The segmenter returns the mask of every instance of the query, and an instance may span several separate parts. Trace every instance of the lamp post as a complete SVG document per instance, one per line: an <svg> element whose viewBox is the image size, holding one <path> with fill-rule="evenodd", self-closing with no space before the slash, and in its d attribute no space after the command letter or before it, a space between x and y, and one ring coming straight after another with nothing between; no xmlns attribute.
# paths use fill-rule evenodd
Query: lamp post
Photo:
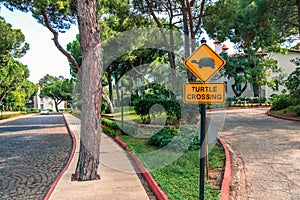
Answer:
<svg viewBox="0 0 300 200"><path fill-rule="evenodd" d="M2 100L1 102L0 100L1 112L1 116L0 116L2 119L3 109Z"/></svg>
<svg viewBox="0 0 300 200"><path fill-rule="evenodd" d="M123 131L124 129L124 117L123 102L123 97L124 93L123 95L125 88L124 86L123 88L122 81L119 82L119 87L121 90L121 127Z"/></svg>

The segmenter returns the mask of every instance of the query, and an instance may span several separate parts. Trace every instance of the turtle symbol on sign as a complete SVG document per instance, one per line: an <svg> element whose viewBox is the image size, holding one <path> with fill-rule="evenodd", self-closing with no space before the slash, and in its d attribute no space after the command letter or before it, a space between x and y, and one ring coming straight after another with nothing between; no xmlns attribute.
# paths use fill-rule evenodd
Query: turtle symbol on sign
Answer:
<svg viewBox="0 0 300 200"><path fill-rule="evenodd" d="M206 58L201 58L199 61L199 63L197 60L193 60L190 62L197 64L198 64L199 69L200 68L207 67L215 68L215 63L214 59L213 59L209 57L204 57Z"/></svg>

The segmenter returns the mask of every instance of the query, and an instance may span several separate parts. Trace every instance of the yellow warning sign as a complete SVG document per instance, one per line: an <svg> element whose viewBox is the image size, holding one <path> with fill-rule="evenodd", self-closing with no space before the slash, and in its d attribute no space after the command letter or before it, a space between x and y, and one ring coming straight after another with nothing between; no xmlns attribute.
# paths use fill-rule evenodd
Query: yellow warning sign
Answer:
<svg viewBox="0 0 300 200"><path fill-rule="evenodd" d="M192 53L184 62L184 65L197 77L203 82L207 81L217 73L226 63L226 61L221 57L206 44L202 44L199 48Z"/></svg>
<svg viewBox="0 0 300 200"><path fill-rule="evenodd" d="M183 99L185 103L199 103L197 104L204 103L213 103L217 104L217 103L221 104L225 103L226 96L225 95L225 84L223 83L185 83L184 86L184 90Z"/></svg>

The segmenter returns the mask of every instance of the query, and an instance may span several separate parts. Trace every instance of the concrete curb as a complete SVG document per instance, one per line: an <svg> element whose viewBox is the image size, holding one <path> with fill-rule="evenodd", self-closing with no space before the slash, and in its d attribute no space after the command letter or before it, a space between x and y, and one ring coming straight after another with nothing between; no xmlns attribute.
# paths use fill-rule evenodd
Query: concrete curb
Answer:
<svg viewBox="0 0 300 200"><path fill-rule="evenodd" d="M296 118L287 117L283 116L279 116L279 115L272 114L270 110L268 110L267 113L268 116L274 117L280 119L288 120L291 121L295 121L300 122L300 119Z"/></svg>
<svg viewBox="0 0 300 200"><path fill-rule="evenodd" d="M159 200L168 200L167 196L161 189L150 173L143 165L139 158L137 157L135 153L131 152L129 148L126 144L126 143L121 140L117 137L116 136L115 140L122 148L129 152L130 155L134 161L141 171L143 176L146 180L154 194L157 198ZM229 198L230 185L231 165L231 160L230 153L224 141L219 137L218 138L218 139L223 147L225 152L226 159L225 166L225 170L222 183L221 191L220 200L228 200Z"/></svg>
<svg viewBox="0 0 300 200"><path fill-rule="evenodd" d="M69 159L68 160L65 166L58 176L55 180L53 184L52 184L45 197L44 200L48 200L49 199L51 195L58 183L62 176L68 168L73 158L75 152L76 146L76 141L75 136L73 132L70 128L65 117L65 114L63 114L64 119L70 136L72 140L72 148Z"/></svg>
<svg viewBox="0 0 300 200"><path fill-rule="evenodd" d="M127 144L117 137L115 137L115 141L124 149L128 152L140 170L143 176L149 185L149 186L154 194L158 200L167 200L169 199L167 195L164 193L150 173L142 163L140 159L138 158L134 152L131 152L130 148L126 145Z"/></svg>
<svg viewBox="0 0 300 200"><path fill-rule="evenodd" d="M252 109L259 108L257 109L262 108L270 108L270 106L246 106L242 107L243 106L239 107L232 107L216 108L209 109L205 110L208 112L219 111L226 110L230 110L245 109Z"/></svg>
<svg viewBox="0 0 300 200"><path fill-rule="evenodd" d="M230 153L224 141L219 137L218 138L218 139L223 147L224 148L226 160L225 165L225 171L223 177L222 185L221 187L221 191L220 200L229 200L230 185L231 167L231 160Z"/></svg>

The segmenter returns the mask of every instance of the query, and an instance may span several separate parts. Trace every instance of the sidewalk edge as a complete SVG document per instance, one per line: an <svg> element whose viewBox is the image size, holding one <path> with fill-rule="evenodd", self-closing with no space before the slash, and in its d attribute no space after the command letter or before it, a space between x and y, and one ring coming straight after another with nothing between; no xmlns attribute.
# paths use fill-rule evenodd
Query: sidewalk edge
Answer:
<svg viewBox="0 0 300 200"><path fill-rule="evenodd" d="M134 161L136 165L137 165L152 191L158 200L166 200L170 199L168 197L159 186L158 184L147 169L142 163L140 159L138 158L134 152L130 151L130 149L126 144L125 142L124 142L116 136L115 139L115 140L121 147L127 151Z"/></svg>
<svg viewBox="0 0 300 200"><path fill-rule="evenodd" d="M75 136L73 132L69 126L68 122L67 121L64 113L63 112L63 117L66 125L67 127L67 129L72 140L72 149L68 160L65 166L58 176L55 180L53 184L52 184L45 197L44 200L48 200L49 199L51 195L58 183L62 176L68 168L73 158L75 152L76 146L76 140Z"/></svg>
<svg viewBox="0 0 300 200"><path fill-rule="evenodd" d="M300 119L288 117L276 115L277 114L272 114L270 110L268 110L267 113L268 116L274 117L280 119L292 121L300 122Z"/></svg>
<svg viewBox="0 0 300 200"><path fill-rule="evenodd" d="M225 165L225 170L222 183L221 190L220 200L228 200L229 198L230 189L230 185L231 167L231 160L230 153L224 141L224 140L219 137L218 138L218 139L223 147L224 148L226 160Z"/></svg>

